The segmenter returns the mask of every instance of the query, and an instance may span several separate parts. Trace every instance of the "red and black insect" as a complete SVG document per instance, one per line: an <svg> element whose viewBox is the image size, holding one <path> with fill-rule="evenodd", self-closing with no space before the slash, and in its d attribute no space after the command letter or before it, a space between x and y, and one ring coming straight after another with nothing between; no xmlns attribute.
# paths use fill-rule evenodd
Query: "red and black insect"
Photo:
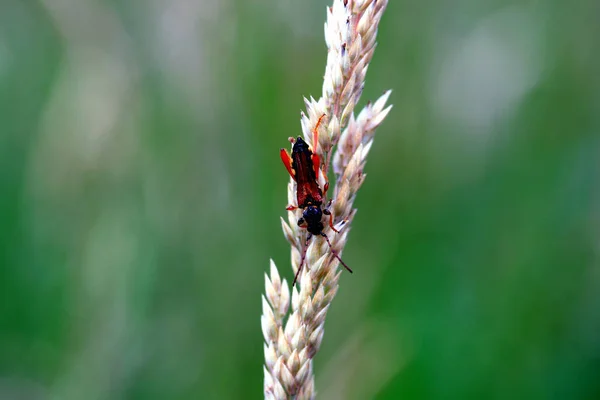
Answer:
<svg viewBox="0 0 600 400"><path fill-rule="evenodd" d="M299 136L295 141L292 137L289 142L293 143L291 156L285 148L280 150L281 158L287 170L297 185L297 206L288 206L286 210L303 209L302 216L298 221L298 225L309 232L302 255L300 264L292 285L296 282L304 262L309 242L313 235L319 235L325 238L332 253L348 271L353 272L341 259L333 249L328 237L324 232L323 215L329 216L329 225L333 231L338 232L333 225L333 216L327 207L322 208L324 200L328 187L328 182L325 183L323 192L318 184L318 180L320 164L320 159L316 151L318 140L318 128L325 115L321 115L313 131L313 143L315 147L314 152L306 142Z"/></svg>

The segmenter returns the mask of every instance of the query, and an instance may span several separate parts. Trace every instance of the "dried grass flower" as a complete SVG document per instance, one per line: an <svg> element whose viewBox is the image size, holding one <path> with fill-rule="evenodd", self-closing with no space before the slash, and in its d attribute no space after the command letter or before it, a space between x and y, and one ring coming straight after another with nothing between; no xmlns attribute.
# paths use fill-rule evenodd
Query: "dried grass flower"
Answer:
<svg viewBox="0 0 600 400"><path fill-rule="evenodd" d="M319 350L324 334L324 322L331 302L338 290L340 273L339 261L332 252L341 256L356 210L353 205L356 194L365 179L364 168L376 128L382 123L392 106L385 106L391 92L386 92L376 102L367 104L355 117L354 109L360 98L364 85L367 70L375 49L377 29L382 15L387 5L387 0L334 0L333 5L327 8L327 21L325 25L325 38L328 49L322 96L319 100L305 99L306 111L300 116L304 139L315 148L323 163L319 184L323 188L331 166L336 177L331 210L335 218L336 234L326 227L331 249L324 238L313 237L308 246L298 285L290 289L285 279L281 279L275 263L271 260L270 274L265 274L265 291L261 321L265 341L264 394L266 399L314 399L315 393L312 359ZM299 211L288 211L287 220L281 219L284 234L291 246L292 270L296 273L300 265L308 233L297 225ZM288 204L296 203L296 182L291 178L288 187ZM312 141L317 124L319 132L317 147ZM316 124L323 114L325 123Z"/></svg>

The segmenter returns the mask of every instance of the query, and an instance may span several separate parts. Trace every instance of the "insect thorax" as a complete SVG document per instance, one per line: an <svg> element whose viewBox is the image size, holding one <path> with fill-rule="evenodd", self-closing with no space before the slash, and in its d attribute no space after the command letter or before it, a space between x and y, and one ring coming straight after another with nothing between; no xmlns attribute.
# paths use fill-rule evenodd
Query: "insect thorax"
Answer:
<svg viewBox="0 0 600 400"><path fill-rule="evenodd" d="M309 205L304 209L303 214L303 218L307 225L307 230L311 233L317 235L321 233L324 227L321 221L322 219L322 211L319 205Z"/></svg>

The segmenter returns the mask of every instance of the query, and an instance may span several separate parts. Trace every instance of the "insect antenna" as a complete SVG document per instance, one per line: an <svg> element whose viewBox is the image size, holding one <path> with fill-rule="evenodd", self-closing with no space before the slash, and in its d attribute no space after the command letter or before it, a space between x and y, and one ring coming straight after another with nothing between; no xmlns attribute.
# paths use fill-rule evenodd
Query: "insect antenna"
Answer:
<svg viewBox="0 0 600 400"><path fill-rule="evenodd" d="M305 244L301 259L301 262L296 273L293 281L292 286L293 287L297 281L299 275L302 269L302 267L304 263L310 239L312 238L312 234L308 234Z"/></svg>
<svg viewBox="0 0 600 400"><path fill-rule="evenodd" d="M327 235L323 232L321 232L320 235L324 237L326 240L330 248L331 252L350 273L353 273L352 269L350 269L338 255L335 250L334 251Z"/></svg>

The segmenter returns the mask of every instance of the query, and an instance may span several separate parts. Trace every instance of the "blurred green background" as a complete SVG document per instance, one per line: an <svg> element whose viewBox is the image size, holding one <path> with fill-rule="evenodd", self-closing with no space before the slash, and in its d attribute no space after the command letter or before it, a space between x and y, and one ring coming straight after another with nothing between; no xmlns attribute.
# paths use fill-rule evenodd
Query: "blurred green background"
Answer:
<svg viewBox="0 0 600 400"><path fill-rule="evenodd" d="M261 295L270 257L290 280L289 247L281 232L279 217L285 214L287 174L277 155L289 135L298 135L302 96L320 96L326 53L323 37L326 1L86 0L1 0L0 19L0 399L261 399L262 391ZM360 106L391 87L394 108L378 132L367 166L368 178L356 201L358 211L344 258L356 273L342 275L340 292L329 313L323 347L316 359L317 388L321 399L600 399L600 69L598 3L594 1L436 1L392 1L382 21L377 48Z"/></svg>

